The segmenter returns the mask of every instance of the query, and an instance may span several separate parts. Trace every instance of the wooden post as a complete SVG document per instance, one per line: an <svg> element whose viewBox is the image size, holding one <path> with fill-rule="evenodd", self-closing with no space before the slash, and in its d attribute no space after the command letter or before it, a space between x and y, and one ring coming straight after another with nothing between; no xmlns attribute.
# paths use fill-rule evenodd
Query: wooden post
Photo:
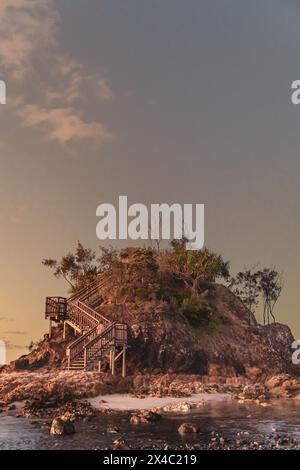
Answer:
<svg viewBox="0 0 300 470"><path fill-rule="evenodd" d="M70 352L68 348L67 350L68 364L68 371L70 369L71 363Z"/></svg>
<svg viewBox="0 0 300 470"><path fill-rule="evenodd" d="M112 375L115 375L115 348L113 348L111 352L111 357L112 365L111 367Z"/></svg>
<svg viewBox="0 0 300 470"><path fill-rule="evenodd" d="M88 349L84 348L84 369L86 372L87 368L87 350Z"/></svg>
<svg viewBox="0 0 300 470"><path fill-rule="evenodd" d="M52 321L50 317L49 328L49 337L51 340L52 332Z"/></svg>
<svg viewBox="0 0 300 470"><path fill-rule="evenodd" d="M63 338L65 341L66 337L66 323L64 320L63 331Z"/></svg>
<svg viewBox="0 0 300 470"><path fill-rule="evenodd" d="M126 376L126 347L124 344L123 348L122 363L122 377L125 378Z"/></svg>
<svg viewBox="0 0 300 470"><path fill-rule="evenodd" d="M101 372L101 360L99 360L98 363L98 372Z"/></svg>

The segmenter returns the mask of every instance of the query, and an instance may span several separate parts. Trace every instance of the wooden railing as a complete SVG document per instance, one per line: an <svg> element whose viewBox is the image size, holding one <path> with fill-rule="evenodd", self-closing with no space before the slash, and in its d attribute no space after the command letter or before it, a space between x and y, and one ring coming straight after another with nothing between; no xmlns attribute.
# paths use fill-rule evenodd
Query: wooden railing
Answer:
<svg viewBox="0 0 300 470"><path fill-rule="evenodd" d="M66 317L67 313L67 299L63 297L46 297L46 301L45 316L46 318L55 319L59 321L64 319Z"/></svg>
<svg viewBox="0 0 300 470"><path fill-rule="evenodd" d="M67 311L67 318L79 325L82 329L87 331L69 345L67 349L68 365L69 369L72 365L72 361L79 357L83 360L85 370L89 363L96 358L100 358L112 348L119 346L127 347L127 325L116 322L112 323L105 317L94 309L91 305L99 300L99 290L103 284L97 279L88 286L82 289L71 297L67 302L68 306Z"/></svg>
<svg viewBox="0 0 300 470"><path fill-rule="evenodd" d="M78 338L68 346L67 350L68 364L69 368L72 363L72 361L78 357L83 351L86 344L97 336L97 326L96 326L83 335Z"/></svg>

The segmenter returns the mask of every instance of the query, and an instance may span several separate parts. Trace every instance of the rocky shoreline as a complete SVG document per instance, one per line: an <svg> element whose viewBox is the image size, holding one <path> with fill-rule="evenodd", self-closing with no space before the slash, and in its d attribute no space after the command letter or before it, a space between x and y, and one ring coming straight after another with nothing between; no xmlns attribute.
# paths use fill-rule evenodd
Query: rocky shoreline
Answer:
<svg viewBox="0 0 300 470"><path fill-rule="evenodd" d="M123 379L118 376L113 376L109 373L68 371L64 370L42 370L38 372L16 372L0 374L0 402L7 404L28 400L46 404L59 404L76 399L80 399L115 393L129 393L137 397L151 396L156 397L187 397L199 393L224 393L229 394L240 401L255 400L265 401L270 398L294 398L300 401L300 378L291 376L287 374L278 374L259 382L251 381L244 377L230 377L225 382L216 378L206 377L198 375L180 374L169 373L165 374L138 373Z"/></svg>
<svg viewBox="0 0 300 470"><path fill-rule="evenodd" d="M87 423L101 419L105 416L112 417L114 423L119 415L125 416L129 426L137 428L146 424L157 426L171 413L187 413L186 419L191 412L203 407L204 401L193 402L187 398L197 394L225 394L239 404L249 404L262 408L269 408L275 399L300 400L300 379L284 374L280 374L268 378L263 382L251 383L249 379L234 377L226 383L219 383L196 375L174 374L144 374L140 373L122 380L109 374L89 372L53 371L46 370L37 372L17 372L0 374L0 416L9 415L30 420L32 424L49 435L71 435ZM267 435L242 432L230 439L224 437L219 433L209 436L208 443L202 444L196 442L179 444L175 448L185 448L226 449L236 449L295 448L299 444L294 439L273 431ZM151 410L124 412L107 408L97 409L86 399L96 397L100 400L104 394L126 393L131 397L142 399L146 397L175 397L181 400L173 404L161 406ZM183 436L197 436L199 430L197 426L187 420L178 429L178 433ZM112 441L110 448L123 449L131 447L122 435ZM119 428L110 423L105 430L109 434L120 434ZM159 448L170 448L166 440Z"/></svg>

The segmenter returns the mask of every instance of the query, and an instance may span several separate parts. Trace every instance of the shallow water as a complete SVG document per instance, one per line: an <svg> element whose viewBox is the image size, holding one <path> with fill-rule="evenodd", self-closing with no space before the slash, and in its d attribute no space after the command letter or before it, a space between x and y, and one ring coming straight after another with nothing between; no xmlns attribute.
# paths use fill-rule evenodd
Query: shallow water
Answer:
<svg viewBox="0 0 300 470"><path fill-rule="evenodd" d="M212 432L216 432L223 436L228 443L233 442L238 432L249 432L250 436L261 435L265 436L265 443L268 447L269 435L275 427L280 436L292 437L296 444L296 448L300 449L300 421L299 404L291 400L274 401L271 406L265 408L252 404L239 404L233 401L207 403L199 410L180 414L174 413L165 414L160 422L153 424L147 424L136 426L129 424L130 412L116 412L94 418L87 422L76 422L76 434L70 436L54 437L49 435L49 428L45 427L41 430L40 425L46 420L36 420L0 415L0 449L104 449L109 447L116 438L122 435L133 448L163 449L166 444L173 448L197 445L204 447L209 443ZM177 430L182 422L196 422L200 429L199 434L193 436L181 437ZM118 426L120 433L112 434L106 431L109 425Z"/></svg>

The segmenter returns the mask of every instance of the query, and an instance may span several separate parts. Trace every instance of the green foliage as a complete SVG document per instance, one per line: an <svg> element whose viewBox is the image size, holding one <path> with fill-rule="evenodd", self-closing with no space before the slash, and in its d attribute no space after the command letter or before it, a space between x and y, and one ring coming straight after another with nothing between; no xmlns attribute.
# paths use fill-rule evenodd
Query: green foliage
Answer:
<svg viewBox="0 0 300 470"><path fill-rule="evenodd" d="M188 288L195 294L199 291L200 283L204 281L208 281L212 282L219 278L227 278L229 275L229 263L224 261L221 255L218 255L205 248L201 250L186 250L185 245L182 241L173 241L172 243L173 251L169 254L169 258L168 260L170 269L172 270L177 278L183 281Z"/></svg>
<svg viewBox="0 0 300 470"><path fill-rule="evenodd" d="M235 278L232 278L229 284L229 288L237 295L249 310L249 312L254 313L258 303L259 296L261 295L263 302L263 322L270 324L270 316L275 323L274 308L282 290L282 282L281 277L275 268L271 269L266 268L255 272L251 270L247 269L238 273ZM251 318L249 314L249 322Z"/></svg>
<svg viewBox="0 0 300 470"><path fill-rule="evenodd" d="M63 278L68 282L71 292L75 292L93 280L96 276L98 272L98 268L96 264L96 254L90 249L85 247L78 241L75 253L70 252L66 255L62 257L60 261L52 259L45 259L41 262L44 266L48 267L54 271L54 276L58 278Z"/></svg>
<svg viewBox="0 0 300 470"><path fill-rule="evenodd" d="M208 326L209 322L213 315L213 312L211 308L207 303L200 300L194 297L184 299L180 308L179 311L186 319L190 325L195 327L202 326Z"/></svg>
<svg viewBox="0 0 300 470"><path fill-rule="evenodd" d="M160 285L157 283L149 283L143 287L139 287L135 289L134 288L133 295L140 299L145 301L149 300L154 297L160 298L160 290L161 292Z"/></svg>
<svg viewBox="0 0 300 470"><path fill-rule="evenodd" d="M260 292L259 280L259 276L258 272L254 272L250 269L246 269L245 271L238 272L235 278L231 278L229 286L236 296L237 295L248 309L249 311L249 317L248 319L250 325L251 323L251 312L254 316L255 312L255 309L258 303L258 299Z"/></svg>

